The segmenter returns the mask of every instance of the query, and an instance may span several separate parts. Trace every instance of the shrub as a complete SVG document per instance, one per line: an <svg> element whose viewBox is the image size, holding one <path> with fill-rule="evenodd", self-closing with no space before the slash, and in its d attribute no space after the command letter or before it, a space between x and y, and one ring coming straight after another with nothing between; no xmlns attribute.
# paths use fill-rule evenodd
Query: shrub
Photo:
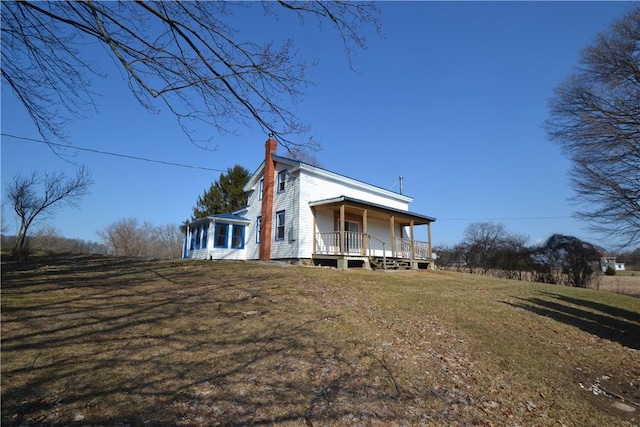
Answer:
<svg viewBox="0 0 640 427"><path fill-rule="evenodd" d="M615 276L616 274L616 270L611 266L607 266L606 270L605 271L605 275L610 276Z"/></svg>

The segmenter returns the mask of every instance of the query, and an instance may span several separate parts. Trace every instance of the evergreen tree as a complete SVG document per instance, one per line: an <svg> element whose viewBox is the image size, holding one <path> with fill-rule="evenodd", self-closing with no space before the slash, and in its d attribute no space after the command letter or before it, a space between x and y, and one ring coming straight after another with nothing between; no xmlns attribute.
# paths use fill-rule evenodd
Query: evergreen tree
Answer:
<svg viewBox="0 0 640 427"><path fill-rule="evenodd" d="M205 217L209 215L232 212L246 206L247 202L247 197L243 190L244 185L248 182L250 175L249 171L240 165L237 165L232 168L228 168L226 173L221 173L217 181L212 184L209 189L204 192L203 195L198 197L197 203L193 210L192 220Z"/></svg>

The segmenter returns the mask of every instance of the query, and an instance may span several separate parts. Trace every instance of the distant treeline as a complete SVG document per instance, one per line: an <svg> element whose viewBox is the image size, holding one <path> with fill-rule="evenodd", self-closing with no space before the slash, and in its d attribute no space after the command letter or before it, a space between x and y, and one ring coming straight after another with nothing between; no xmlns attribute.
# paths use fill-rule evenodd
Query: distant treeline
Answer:
<svg viewBox="0 0 640 427"><path fill-rule="evenodd" d="M182 254L183 233L179 225L175 224L154 225L148 222L141 222L134 218L129 218L116 221L96 233L103 243L63 237L55 228L51 227L40 228L31 234L27 235L27 245L25 249L27 254L38 252L59 252L114 255L119 256L147 257L161 259L171 259L180 258ZM17 236L2 234L1 249L10 251L14 246Z"/></svg>
<svg viewBox="0 0 640 427"><path fill-rule="evenodd" d="M640 248L623 252L609 253L604 249L572 236L556 234L552 236L543 243L527 245L528 237L509 233L502 224L484 222L471 224L465 230L465 238L459 243L453 246L440 245L433 248L437 256L436 264L440 268L501 277L510 279L523 280L554 284L561 284L578 287L590 287L598 282L599 272L615 274L615 268L602 262L604 255L615 255L617 263L625 263L625 270L640 270Z"/></svg>
<svg viewBox="0 0 640 427"><path fill-rule="evenodd" d="M87 241L80 239L75 239L67 238L55 235L41 235L27 236L29 248L34 251L62 252L96 254L108 254L109 250L107 246L103 244L91 241ZM0 245L3 250L12 248L16 239L16 235L6 235L2 234Z"/></svg>

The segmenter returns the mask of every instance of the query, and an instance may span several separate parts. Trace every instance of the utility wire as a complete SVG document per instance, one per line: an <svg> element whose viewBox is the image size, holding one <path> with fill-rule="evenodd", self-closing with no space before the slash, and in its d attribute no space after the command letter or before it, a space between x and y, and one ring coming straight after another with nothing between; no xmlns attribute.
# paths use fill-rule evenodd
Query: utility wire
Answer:
<svg viewBox="0 0 640 427"><path fill-rule="evenodd" d="M500 221L505 220L503 221L512 220L537 220L560 219L571 219L571 216L541 216L539 217L521 217L499 218L438 218L437 221Z"/></svg>
<svg viewBox="0 0 640 427"><path fill-rule="evenodd" d="M0 135L4 137L8 137L27 141L40 143L58 147L70 148L78 150L91 152L99 154L125 158L167 165L187 168L210 171L223 172L227 172L219 169L196 166L171 162L140 157L129 155L98 150L70 145L56 143L30 138L17 136L5 133L1 133Z"/></svg>

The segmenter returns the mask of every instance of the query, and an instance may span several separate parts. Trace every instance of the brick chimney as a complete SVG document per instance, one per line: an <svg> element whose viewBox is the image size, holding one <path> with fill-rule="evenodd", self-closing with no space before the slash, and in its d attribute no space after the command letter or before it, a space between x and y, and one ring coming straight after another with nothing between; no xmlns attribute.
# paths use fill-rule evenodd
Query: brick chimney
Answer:
<svg viewBox="0 0 640 427"><path fill-rule="evenodd" d="M273 207L275 184L275 166L272 156L277 150L277 142L273 137L273 135L269 135L269 139L265 142L265 153L264 174L261 217L259 255L259 259L265 261L271 259L271 247L273 227L273 215L274 217Z"/></svg>

